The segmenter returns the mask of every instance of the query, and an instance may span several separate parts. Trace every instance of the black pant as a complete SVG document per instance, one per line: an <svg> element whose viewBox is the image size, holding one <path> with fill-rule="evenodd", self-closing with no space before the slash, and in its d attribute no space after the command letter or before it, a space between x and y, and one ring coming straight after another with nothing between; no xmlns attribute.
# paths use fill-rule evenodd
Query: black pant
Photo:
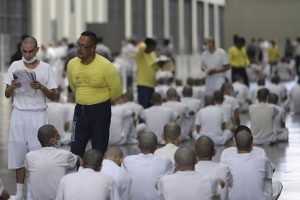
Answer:
<svg viewBox="0 0 300 200"><path fill-rule="evenodd" d="M299 70L300 66L300 56L296 56L295 59L295 64L297 72L297 74L300 78L300 68Z"/></svg>
<svg viewBox="0 0 300 200"><path fill-rule="evenodd" d="M137 86L138 92L138 100L139 104L140 104L145 108L147 108L151 106L150 100L152 95L154 92L154 88L149 87L145 86Z"/></svg>
<svg viewBox="0 0 300 200"><path fill-rule="evenodd" d="M89 139L91 138L92 148L100 151L104 154L107 149L109 138L109 133L111 118L111 104L109 99L108 101L101 103L93 105L84 105L76 104L73 121L72 141L71 146L71 152L77 155L83 156Z"/></svg>
<svg viewBox="0 0 300 200"><path fill-rule="evenodd" d="M246 72L246 68L244 67L234 67L230 68L232 69L232 82L235 82L236 81L235 77L236 79L236 75L238 75L242 77L244 81L244 82L249 88L249 82L248 77Z"/></svg>

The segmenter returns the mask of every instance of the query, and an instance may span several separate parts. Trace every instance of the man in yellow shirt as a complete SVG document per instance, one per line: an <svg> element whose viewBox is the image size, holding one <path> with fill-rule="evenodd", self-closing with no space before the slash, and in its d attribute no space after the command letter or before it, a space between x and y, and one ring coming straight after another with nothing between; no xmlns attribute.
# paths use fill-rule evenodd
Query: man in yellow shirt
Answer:
<svg viewBox="0 0 300 200"><path fill-rule="evenodd" d="M273 70L273 68L275 68L280 58L279 52L279 48L277 44L276 44L274 40L271 40L270 43L271 45L269 49L268 50L268 54L270 66L270 76L272 76Z"/></svg>
<svg viewBox="0 0 300 200"><path fill-rule="evenodd" d="M244 83L248 86L249 86L249 82L248 77L246 72L246 68L250 63L250 62L247 55L246 50L244 46L245 42L245 39L240 37L236 39L234 46L231 47L228 52L228 58L231 66L232 72L232 82L235 82L235 79L236 75L241 75L239 76L243 77Z"/></svg>
<svg viewBox="0 0 300 200"><path fill-rule="evenodd" d="M144 42L140 44L139 50L136 54L137 72L137 80L138 98L138 102L145 108L147 108L151 106L150 101L151 97L154 92L155 82L155 75L157 68L157 66L152 64L155 62L156 58L155 47L156 49L156 41L150 38L146 38Z"/></svg>
<svg viewBox="0 0 300 200"><path fill-rule="evenodd" d="M111 101L114 101L122 95L122 89L119 75L111 63L111 62L96 53L96 49L97 37L95 33L89 31L85 31L81 35L77 43L77 57L69 61L67 69L69 84L76 97L76 104L73 121L73 128L71 148L71 152L79 156L83 156L88 141L91 139L92 147L93 148L105 153L108 145L110 124L111 120Z"/></svg>

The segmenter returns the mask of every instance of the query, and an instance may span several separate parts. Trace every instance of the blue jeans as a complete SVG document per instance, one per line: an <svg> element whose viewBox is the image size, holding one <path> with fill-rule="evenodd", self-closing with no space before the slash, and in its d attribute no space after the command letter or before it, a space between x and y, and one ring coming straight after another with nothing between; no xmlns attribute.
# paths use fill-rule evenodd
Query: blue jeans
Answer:
<svg viewBox="0 0 300 200"><path fill-rule="evenodd" d="M151 97L154 92L154 88L149 87L145 86L137 86L138 94L138 100L139 104L143 106L145 109L150 107L151 105L150 101Z"/></svg>
<svg viewBox="0 0 300 200"><path fill-rule="evenodd" d="M79 156L83 156L88 142L91 139L92 148L98 150L104 154L107 149L109 138L109 132L111 120L111 104L109 99L108 101L101 103L93 105L84 105L76 104L73 121L72 139L71 148L71 152Z"/></svg>

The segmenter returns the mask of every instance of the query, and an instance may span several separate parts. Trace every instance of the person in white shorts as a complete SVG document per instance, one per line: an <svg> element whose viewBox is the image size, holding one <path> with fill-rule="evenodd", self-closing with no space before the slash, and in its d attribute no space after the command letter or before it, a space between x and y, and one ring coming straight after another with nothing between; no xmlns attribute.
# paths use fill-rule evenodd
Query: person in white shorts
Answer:
<svg viewBox="0 0 300 200"><path fill-rule="evenodd" d="M222 49L220 48L216 48L214 39L210 37L206 38L205 39L207 46L207 51L204 52L202 56L202 60L201 67L203 71L205 71L207 75L205 80L206 90L206 95L213 95L213 93L217 90L219 90L222 85L225 81L225 76L224 72L228 70L229 68L229 63L226 52Z"/></svg>
<svg viewBox="0 0 300 200"><path fill-rule="evenodd" d="M276 134L274 131L273 127L274 119L278 112L276 108L272 105L267 103L267 102L269 95L269 90L265 88L263 88L257 91L257 98L259 102L251 105L249 108L249 113L251 124L251 131L253 135L254 140L253 141L255 145L267 144L271 143L276 142Z"/></svg>
<svg viewBox="0 0 300 200"><path fill-rule="evenodd" d="M103 156L101 152L95 149L91 149L86 151L83 157L83 168L79 168L78 172L69 174L64 176L61 180L59 184L57 193L56 200L108 200L121 200L117 186L115 182L112 177L103 173L99 173L102 166Z"/></svg>
<svg viewBox="0 0 300 200"><path fill-rule="evenodd" d="M218 179L220 179L224 182L224 186L220 191L221 200L228 200L228 188L232 186L232 175L230 171L228 166L222 163L219 163L212 161L213 156L215 156L216 152L214 145L214 143L209 137L205 136L202 136L196 141L195 146L195 152L198 159L198 161L195 166L195 171L196 171L202 175L208 174L209 175Z"/></svg>
<svg viewBox="0 0 300 200"><path fill-rule="evenodd" d="M193 131L192 135L195 140L204 135L208 136L209 137L213 140L216 145L223 145L229 140L232 138L232 134L231 130L226 128L225 122L225 118L222 110L223 109L218 106L214 105L214 98L211 96L206 96L205 99L205 107L198 112L196 116L196 131Z"/></svg>
<svg viewBox="0 0 300 200"><path fill-rule="evenodd" d="M285 142L288 141L289 130L288 129L285 125L286 117L286 113L285 109L279 106L278 103L278 96L275 94L271 93L269 96L268 101L270 104L274 105L278 112L274 119L273 128L273 130L276 135L276 140L279 141Z"/></svg>
<svg viewBox="0 0 300 200"><path fill-rule="evenodd" d="M238 154L231 156L221 161L228 165L232 174L233 178L232 187L229 188L229 199L241 199L245 200L262 199L278 199L282 190L283 186L280 182L272 182L273 173L273 169L272 164L267 160L269 159L251 153L253 144L253 138L252 134L250 130L243 127L239 127L235 132L235 140L237 148Z"/></svg>
<svg viewBox="0 0 300 200"><path fill-rule="evenodd" d="M174 165L175 162L174 157L175 153L178 148L178 145L181 141L181 129L179 125L178 125L174 122L169 122L164 126L163 137L165 141L166 145L160 148L155 150L154 154L163 156L171 160Z"/></svg>
<svg viewBox="0 0 300 200"><path fill-rule="evenodd" d="M47 109L46 98L54 100L56 92L56 85L51 67L47 64L37 59L36 55L39 49L35 38L29 36L23 40L21 44L22 60L13 62L9 68L3 83L6 84L5 93L6 98L13 97L13 108L11 118L9 131L8 154L8 169L16 169L16 174L17 190L16 199L23 199L23 187L25 176L24 159L27 152L41 148L37 135L38 129L47 122L46 107ZM19 78L16 74L26 75ZM27 79L26 83L22 80Z"/></svg>
<svg viewBox="0 0 300 200"><path fill-rule="evenodd" d="M123 153L119 147L110 147L106 152L104 156L104 159L102 163L102 167L100 173L103 173L112 177L116 183L120 196L121 200L129 200L131 199L131 195L130 191L131 191L132 178L129 173L124 170L124 169L120 167L123 161Z"/></svg>
<svg viewBox="0 0 300 200"><path fill-rule="evenodd" d="M190 130L187 129L187 125L190 118L194 116L195 116L195 111L189 110L189 107L182 103L183 102L178 101L179 99L177 92L175 88L169 88L167 92L167 100L166 102L162 104L162 106L170 109L175 111L179 116L178 120L177 118L177 123L181 126L182 130L182 139L184 140L188 140L190 139L189 134Z"/></svg>
<svg viewBox="0 0 300 200"><path fill-rule="evenodd" d="M29 173L27 199L36 200L51 200L55 199L59 182L63 176L72 170L74 170L76 166L79 166L80 162L80 158L70 152L63 149L56 149L55 146L59 143L60 136L58 132L54 126L49 124L45 124L38 131L38 138L42 146L42 148L38 150L32 151L26 154L25 161L25 167Z"/></svg>
<svg viewBox="0 0 300 200"><path fill-rule="evenodd" d="M151 102L153 106L144 110L141 114L140 118L145 121L146 125L145 131L149 131L154 133L157 137L159 145L160 144L164 144L164 142L162 138L163 128L165 124L172 121L174 122L178 119L178 114L172 110L166 107L161 106L162 100L161 95L158 93L154 93L151 98Z"/></svg>
<svg viewBox="0 0 300 200"><path fill-rule="evenodd" d="M158 182L158 189L161 195L161 199L168 200L184 200L182 199L191 200L212 200L219 199L219 182L218 178L213 177L207 174L199 174L194 170L195 166L196 160L195 154L193 150L186 147L181 147L176 151L175 155L176 171L174 174L166 175L160 178Z"/></svg>
<svg viewBox="0 0 300 200"><path fill-rule="evenodd" d="M171 161L168 159L159 155L155 155L153 154L157 147L157 138L155 134L151 132L147 132L140 136L139 141L139 146L141 153L137 155L132 155L125 157L122 166L132 177L132 185L131 190L132 196L131 200L155 200L159 199L159 193L156 188L157 182L161 176L175 172L174 171L174 167Z"/></svg>

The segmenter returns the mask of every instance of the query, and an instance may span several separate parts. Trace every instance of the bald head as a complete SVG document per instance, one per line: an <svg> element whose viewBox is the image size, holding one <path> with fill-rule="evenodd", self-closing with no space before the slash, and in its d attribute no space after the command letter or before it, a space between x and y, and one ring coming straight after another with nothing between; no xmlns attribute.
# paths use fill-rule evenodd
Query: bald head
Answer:
<svg viewBox="0 0 300 200"><path fill-rule="evenodd" d="M205 96L204 98L205 106L214 105L215 101L213 96Z"/></svg>
<svg viewBox="0 0 300 200"><path fill-rule="evenodd" d="M186 85L183 89L182 93L183 97L192 97L193 93L192 87L187 86Z"/></svg>
<svg viewBox="0 0 300 200"><path fill-rule="evenodd" d="M273 93L270 93L269 96L268 101L269 103L277 105L278 103L278 95Z"/></svg>
<svg viewBox="0 0 300 200"><path fill-rule="evenodd" d="M103 156L101 152L97 150L93 149L89 149L91 150L86 151L83 157L84 168L90 168L95 170L96 171L100 171L103 159Z"/></svg>
<svg viewBox="0 0 300 200"><path fill-rule="evenodd" d="M106 152L104 156L104 159L110 160L114 162L119 165L121 164L123 158L123 154L122 150L118 147L110 147Z"/></svg>
<svg viewBox="0 0 300 200"><path fill-rule="evenodd" d="M262 88L258 90L257 94L257 98L259 102L266 102L268 99L269 94L269 90L265 88Z"/></svg>
<svg viewBox="0 0 300 200"><path fill-rule="evenodd" d="M54 138L55 138L56 134L58 134L57 130L56 129L53 125L47 124L42 126L41 126L38 131L38 139L41 144L42 147L43 145L43 147L48 145L52 142L49 141Z"/></svg>
<svg viewBox="0 0 300 200"><path fill-rule="evenodd" d="M146 132L140 136L139 141L139 147L143 153L147 152L152 153L156 150L157 146L157 138L155 134L151 132Z"/></svg>
<svg viewBox="0 0 300 200"><path fill-rule="evenodd" d="M160 94L158 93L153 93L151 97L151 103L154 105L160 105L162 102L162 98Z"/></svg>
<svg viewBox="0 0 300 200"><path fill-rule="evenodd" d="M34 44L36 48L37 47L38 47L37 41L34 37L30 36L27 36L29 37L25 37L22 41L22 44Z"/></svg>
<svg viewBox="0 0 300 200"><path fill-rule="evenodd" d="M209 137L205 136L202 136L196 141L195 146L195 151L197 156L200 160L202 159L211 160L214 155L215 150L214 146L214 142Z"/></svg>
<svg viewBox="0 0 300 200"><path fill-rule="evenodd" d="M181 133L181 127L177 124L174 122L171 122L167 123L164 127L164 139L166 140L173 141L178 139Z"/></svg>
<svg viewBox="0 0 300 200"><path fill-rule="evenodd" d="M242 151L250 152L252 150L253 138L252 134L249 128L245 126L240 126L235 130L234 134L236 145L237 148L239 152Z"/></svg>
<svg viewBox="0 0 300 200"><path fill-rule="evenodd" d="M224 100L224 96L222 92L219 90L218 90L214 92L214 98L216 103L218 104L222 104Z"/></svg>
<svg viewBox="0 0 300 200"><path fill-rule="evenodd" d="M175 88L169 88L167 91L167 96L168 100L177 100L178 96L177 92Z"/></svg>
<svg viewBox="0 0 300 200"><path fill-rule="evenodd" d="M181 147L176 151L174 156L176 169L179 170L186 170L190 169L190 170L194 169L194 166L196 162L196 159L195 154L193 150L186 147Z"/></svg>

